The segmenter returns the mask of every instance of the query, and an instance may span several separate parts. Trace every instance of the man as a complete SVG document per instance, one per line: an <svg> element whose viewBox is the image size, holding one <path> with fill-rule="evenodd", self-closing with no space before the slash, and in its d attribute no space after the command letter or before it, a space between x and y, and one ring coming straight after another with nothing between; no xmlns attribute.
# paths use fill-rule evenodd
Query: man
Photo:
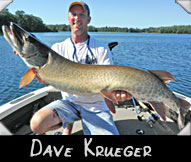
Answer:
<svg viewBox="0 0 191 162"><path fill-rule="evenodd" d="M47 131L55 129L62 123L62 124L65 129L63 134L70 134L71 129L70 124L77 120L81 120L84 134L89 135L111 134L114 135L119 134L111 115L109 108L112 112L116 112L114 106L112 102L106 99L105 102L102 97L94 96L96 97L91 97L79 96L62 92L63 99L55 101L46 106L35 113L31 120L31 130L37 133L41 134ZM81 1L76 1L70 4L69 9L68 21L70 25L71 29L71 38L66 39L64 42L56 43L51 48L64 57L76 62L86 64L103 64L107 65L112 63L110 50L108 48L104 43L100 42L89 36L87 30L87 26L91 20L90 14L90 10L87 4ZM118 101L124 101L127 97L126 93L122 91L114 91L115 96Z"/></svg>

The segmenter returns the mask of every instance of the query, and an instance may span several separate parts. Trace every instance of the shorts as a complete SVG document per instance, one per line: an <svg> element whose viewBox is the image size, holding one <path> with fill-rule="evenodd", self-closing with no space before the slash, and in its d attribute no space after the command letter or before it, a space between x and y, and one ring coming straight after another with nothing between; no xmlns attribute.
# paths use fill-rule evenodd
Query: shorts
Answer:
<svg viewBox="0 0 191 162"><path fill-rule="evenodd" d="M71 102L67 100L57 100L45 106L45 107L55 111L57 111L56 112L62 121L62 124L64 128L70 123L72 123L78 120L81 120L83 129L84 135L119 135L119 133L116 127L111 114L109 111L103 111L95 112L89 111L84 108L81 106Z"/></svg>

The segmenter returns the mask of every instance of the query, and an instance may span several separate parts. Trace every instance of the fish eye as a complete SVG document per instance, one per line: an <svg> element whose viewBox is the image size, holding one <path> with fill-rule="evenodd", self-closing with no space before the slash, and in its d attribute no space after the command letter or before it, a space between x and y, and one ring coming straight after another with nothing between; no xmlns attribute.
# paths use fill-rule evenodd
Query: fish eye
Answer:
<svg viewBox="0 0 191 162"><path fill-rule="evenodd" d="M25 34L24 36L24 40L27 41L29 41L29 35Z"/></svg>

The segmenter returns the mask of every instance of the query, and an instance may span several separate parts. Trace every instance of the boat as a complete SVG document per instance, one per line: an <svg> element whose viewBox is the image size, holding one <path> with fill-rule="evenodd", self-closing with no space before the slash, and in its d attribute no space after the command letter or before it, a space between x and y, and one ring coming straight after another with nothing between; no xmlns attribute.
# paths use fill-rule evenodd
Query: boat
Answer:
<svg viewBox="0 0 191 162"><path fill-rule="evenodd" d="M186 116L186 125L180 132L177 125L177 114L171 110L167 110L167 122L162 121L152 109L150 106L145 103L141 103L136 101L136 108L132 99L131 101L120 102L116 107L116 114L113 114L114 121L119 131L120 135L182 135L191 135L191 125L190 121L191 113L191 107L189 112ZM47 86L39 89L17 98L5 104L0 107L0 135L34 135L30 128L30 120L33 114L41 108L54 100L61 99L61 92L51 86ZM81 121L77 121L73 124L72 135L83 135L82 125L81 127ZM62 134L63 128L61 127L56 130L47 132L46 131L45 135L57 135ZM191 103L191 98L185 96L174 92L176 96L187 101Z"/></svg>

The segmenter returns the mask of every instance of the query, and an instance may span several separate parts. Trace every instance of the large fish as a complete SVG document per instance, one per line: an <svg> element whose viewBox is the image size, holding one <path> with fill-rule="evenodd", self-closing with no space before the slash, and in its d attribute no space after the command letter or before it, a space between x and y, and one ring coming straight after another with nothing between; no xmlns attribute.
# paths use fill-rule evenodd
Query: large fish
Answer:
<svg viewBox="0 0 191 162"><path fill-rule="evenodd" d="M115 90L122 90L127 92L128 96L147 102L156 110L163 120L166 120L166 105L178 114L178 124L180 129L184 127L185 116L191 106L188 102L176 97L165 84L175 79L169 72L154 70L147 71L125 66L103 65L86 65L73 62L61 56L44 44L31 34L20 27L17 24L11 23L10 28L4 25L2 28L5 38L16 52L17 52L30 69L21 80L20 87L25 86L31 82L36 77L44 83L51 85L56 88L69 93L85 96L101 95L105 98L117 103L116 99L113 92Z"/></svg>

